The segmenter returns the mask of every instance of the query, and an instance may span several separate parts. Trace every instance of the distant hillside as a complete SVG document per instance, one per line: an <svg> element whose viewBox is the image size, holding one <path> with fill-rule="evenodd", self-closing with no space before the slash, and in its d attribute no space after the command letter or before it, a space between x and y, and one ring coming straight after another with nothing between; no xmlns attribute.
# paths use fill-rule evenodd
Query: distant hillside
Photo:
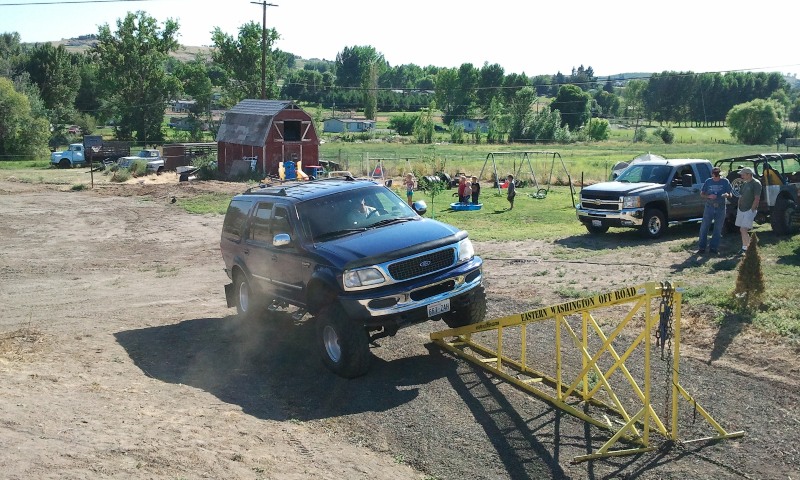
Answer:
<svg viewBox="0 0 800 480"><path fill-rule="evenodd" d="M97 42L94 38L81 38L73 39L63 39L59 41L48 42L55 46L63 45L69 52L76 53L84 53ZM193 60L198 53L206 57L210 57L210 47L186 46L181 46L178 51L172 53L171 56L182 61L188 61Z"/></svg>

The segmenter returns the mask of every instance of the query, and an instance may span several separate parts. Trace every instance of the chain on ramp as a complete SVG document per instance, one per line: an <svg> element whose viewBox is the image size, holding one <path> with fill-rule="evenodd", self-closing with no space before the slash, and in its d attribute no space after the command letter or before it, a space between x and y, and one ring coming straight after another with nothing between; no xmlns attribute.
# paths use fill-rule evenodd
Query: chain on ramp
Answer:
<svg viewBox="0 0 800 480"><path fill-rule="evenodd" d="M706 437L682 442L719 440L744 436L744 431L727 432L679 383L681 289L670 282L642 284L463 327L435 332L429 336L439 346L488 370L519 388L543 399L564 411L596 426L613 432L611 438L594 453L575 457L575 462L607 457L642 453L656 449L650 438L651 429L670 441L679 441L679 400L683 399L707 421L714 433ZM665 415L658 416L652 402L657 394L651 377L659 371L663 372L665 382L673 388L663 401ZM529 356L529 341L552 339L553 354L534 359ZM659 357L654 347L662 349L661 358L667 365L666 371L650 367L653 356ZM627 448L612 448L624 441ZM669 345L665 355L664 344ZM604 328L612 328L608 334ZM632 341L630 332L636 335Z"/></svg>

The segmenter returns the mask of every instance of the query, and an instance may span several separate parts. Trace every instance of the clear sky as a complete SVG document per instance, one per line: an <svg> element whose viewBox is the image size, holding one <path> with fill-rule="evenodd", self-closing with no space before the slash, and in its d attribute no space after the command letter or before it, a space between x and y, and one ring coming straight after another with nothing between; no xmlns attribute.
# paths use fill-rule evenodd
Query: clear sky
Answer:
<svg viewBox="0 0 800 480"><path fill-rule="evenodd" d="M412 63L422 66L456 67L469 62L479 69L485 62L500 64L507 73L543 74L570 73L573 67L592 67L598 77L618 73L676 71L710 72L744 70L800 74L800 57L797 32L792 23L800 16L800 3L795 0L762 0L751 3L698 0L671 0L665 3L628 0L538 2L533 0L492 0L488 1L406 0L401 2L314 0L267 0L276 6L267 7L267 27L276 29L281 37L276 47L301 57L332 60L345 46L372 45L392 65ZM107 2L102 0L0 0L0 32L18 32L23 42L53 41L97 32L98 25L107 24L115 31L117 21L129 11L143 10L161 22L171 17L180 23L180 43L190 46L209 45L215 26L236 37L239 27L249 21L262 22L262 7L247 0L137 0Z"/></svg>

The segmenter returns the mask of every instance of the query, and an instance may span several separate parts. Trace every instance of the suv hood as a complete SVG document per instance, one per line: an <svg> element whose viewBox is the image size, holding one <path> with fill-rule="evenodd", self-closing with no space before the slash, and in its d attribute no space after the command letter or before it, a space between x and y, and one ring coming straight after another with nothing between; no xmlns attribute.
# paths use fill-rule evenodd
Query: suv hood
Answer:
<svg viewBox="0 0 800 480"><path fill-rule="evenodd" d="M356 263L347 267L350 268L363 264L381 263L390 259L401 257L429 250L436 247L456 243L467 236L466 233L452 226L433 220L424 218L420 220L413 220L398 224L375 228L316 244L317 250L335 263L340 265Z"/></svg>
<svg viewBox="0 0 800 480"><path fill-rule="evenodd" d="M604 193L617 193L621 195L638 195L649 191L663 189L665 185L661 184L644 182L634 183L630 183L613 181L611 182L604 182L596 184L583 188L581 192Z"/></svg>

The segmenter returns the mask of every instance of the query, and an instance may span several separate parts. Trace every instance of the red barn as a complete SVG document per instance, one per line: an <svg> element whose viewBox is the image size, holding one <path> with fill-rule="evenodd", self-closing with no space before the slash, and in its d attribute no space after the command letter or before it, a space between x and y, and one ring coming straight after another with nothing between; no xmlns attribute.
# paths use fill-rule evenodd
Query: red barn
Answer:
<svg viewBox="0 0 800 480"><path fill-rule="evenodd" d="M219 172L229 175L233 161L248 158L257 160L257 169L261 174L277 176L279 163L286 160L300 162L304 165L317 165L319 156L319 140L311 117L294 102L283 100L269 100L247 99L240 102L226 113L216 138L218 145L217 155Z"/></svg>

